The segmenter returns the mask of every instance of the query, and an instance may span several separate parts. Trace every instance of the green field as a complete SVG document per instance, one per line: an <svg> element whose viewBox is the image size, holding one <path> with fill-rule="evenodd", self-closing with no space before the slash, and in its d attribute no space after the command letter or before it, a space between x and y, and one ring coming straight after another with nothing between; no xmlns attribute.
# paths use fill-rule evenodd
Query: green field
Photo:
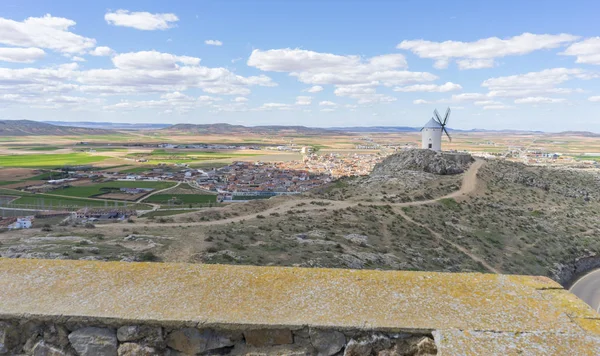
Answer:
<svg viewBox="0 0 600 356"><path fill-rule="evenodd" d="M173 198L175 198L183 204L201 204L216 203L217 195L199 194L156 194L147 198L146 201L150 203L168 204L168 201Z"/></svg>
<svg viewBox="0 0 600 356"><path fill-rule="evenodd" d="M44 194L35 194L6 189L0 189L0 195L11 196L17 196L21 197L13 201L10 206L20 208L40 208L42 205L46 208L70 208L115 206L115 204L122 207L125 206L146 210L151 209L151 206L144 204L128 203L109 201L86 199L80 199L69 197L61 197Z"/></svg>
<svg viewBox="0 0 600 356"><path fill-rule="evenodd" d="M21 147L12 147L9 149L14 150L21 150L40 151L52 151L60 149L60 147L50 146L43 146L29 147L25 147L19 146Z"/></svg>
<svg viewBox="0 0 600 356"><path fill-rule="evenodd" d="M164 181L153 182L141 181L112 181L108 182L100 183L87 186L73 186L66 188L54 190L51 194L79 197L91 197L109 192L111 190L119 190L119 188L152 188L156 190L160 190L174 186L177 183Z"/></svg>
<svg viewBox="0 0 600 356"><path fill-rule="evenodd" d="M111 157L101 156L94 156L83 153L70 153L68 154L35 154L13 155L0 155L0 167L19 167L42 168L59 168L65 166L85 165L100 162Z"/></svg>

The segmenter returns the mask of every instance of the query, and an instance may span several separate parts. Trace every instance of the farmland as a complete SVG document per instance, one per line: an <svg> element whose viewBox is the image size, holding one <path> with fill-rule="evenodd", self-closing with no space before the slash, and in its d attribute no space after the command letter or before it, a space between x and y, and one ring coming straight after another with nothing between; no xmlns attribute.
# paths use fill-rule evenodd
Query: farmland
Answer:
<svg viewBox="0 0 600 356"><path fill-rule="evenodd" d="M19 167L42 168L58 168L73 165L86 165L103 161L110 157L90 155L83 153L69 153L65 154L36 154L14 155L0 155L0 167Z"/></svg>
<svg viewBox="0 0 600 356"><path fill-rule="evenodd" d="M30 208L35 209L43 207L46 208L75 208L88 207L121 206L125 206L125 205L141 209L150 209L151 207L145 204L127 204L122 202L118 202L90 199L80 199L73 197L61 196L46 194L35 194L23 192L15 190L5 189L0 189L0 195L18 197L10 203L10 207L19 208Z"/></svg>
<svg viewBox="0 0 600 356"><path fill-rule="evenodd" d="M151 188L157 190L168 188L173 186L177 183L164 181L155 182L125 181L109 181L111 182L106 182L83 186L73 186L53 191L53 194L76 197L93 197L102 194L107 193L112 190L118 190L121 188Z"/></svg>

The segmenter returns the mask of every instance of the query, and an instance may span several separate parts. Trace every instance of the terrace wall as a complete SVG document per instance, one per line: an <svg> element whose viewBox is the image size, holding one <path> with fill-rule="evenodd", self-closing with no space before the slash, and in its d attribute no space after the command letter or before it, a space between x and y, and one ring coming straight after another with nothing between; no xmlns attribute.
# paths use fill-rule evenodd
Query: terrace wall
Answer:
<svg viewBox="0 0 600 356"><path fill-rule="evenodd" d="M55 355L242 355L409 355L547 354L600 355L600 315L548 278L467 273L458 274L413 272L175 264L45 260L0 259L0 354Z"/></svg>

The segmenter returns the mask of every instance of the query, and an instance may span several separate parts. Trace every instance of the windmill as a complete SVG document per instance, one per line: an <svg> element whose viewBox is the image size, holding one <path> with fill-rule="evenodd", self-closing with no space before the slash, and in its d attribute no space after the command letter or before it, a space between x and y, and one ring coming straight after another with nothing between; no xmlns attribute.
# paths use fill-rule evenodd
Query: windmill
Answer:
<svg viewBox="0 0 600 356"><path fill-rule="evenodd" d="M449 140L451 141L451 137L447 131L446 126L451 112L450 108L448 108L445 115L443 121L441 118L436 108L434 111L434 115L425 125L421 130L422 134L422 149L430 149L436 151L440 151L443 132L447 135Z"/></svg>

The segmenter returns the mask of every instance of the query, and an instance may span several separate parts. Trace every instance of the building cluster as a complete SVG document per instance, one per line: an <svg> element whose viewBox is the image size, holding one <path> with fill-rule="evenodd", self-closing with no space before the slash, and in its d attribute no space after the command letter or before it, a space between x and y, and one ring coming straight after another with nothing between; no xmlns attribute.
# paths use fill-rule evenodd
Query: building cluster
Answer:
<svg viewBox="0 0 600 356"><path fill-rule="evenodd" d="M77 219L89 221L106 220L122 220L132 216L136 215L136 210L132 209L124 208L83 208L76 211L75 216Z"/></svg>
<svg viewBox="0 0 600 356"><path fill-rule="evenodd" d="M279 193L302 192L331 181L331 177L327 174L313 173L301 167L294 168L288 167L290 162L278 162L274 163L256 162L236 162L228 166L206 172L202 172L196 181L199 187L208 190L215 191L220 193L231 192L251 192L258 196L262 193Z"/></svg>
<svg viewBox="0 0 600 356"><path fill-rule="evenodd" d="M296 161L267 163L263 162L236 162L226 167L205 172L201 170L199 176L195 179L198 186L204 189L224 194L226 200L229 196L228 192L239 196L265 196L303 192L330 182L337 178L348 176L368 175L376 164L385 156L374 154L325 154L321 155L307 154L300 160Z"/></svg>

